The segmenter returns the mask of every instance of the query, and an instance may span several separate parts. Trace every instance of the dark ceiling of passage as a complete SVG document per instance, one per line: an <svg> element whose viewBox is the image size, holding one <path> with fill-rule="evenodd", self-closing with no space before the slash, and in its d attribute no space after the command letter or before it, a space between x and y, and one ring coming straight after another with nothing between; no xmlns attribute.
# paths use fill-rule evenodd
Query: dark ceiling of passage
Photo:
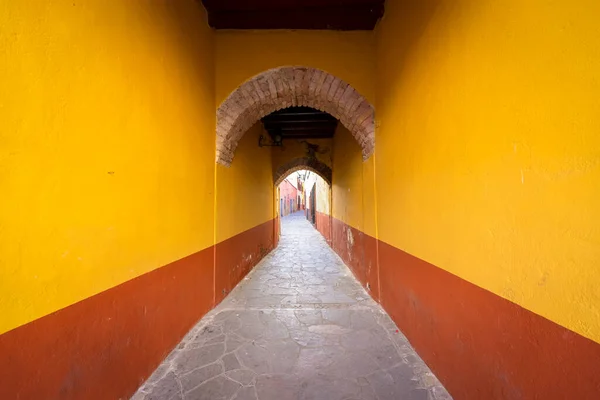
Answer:
<svg viewBox="0 0 600 400"><path fill-rule="evenodd" d="M291 139L315 139L332 138L335 132L337 126L338 120L329 114L309 107L290 107L272 113L262 118L262 122L265 129L272 138L280 136L282 140Z"/></svg>
<svg viewBox="0 0 600 400"><path fill-rule="evenodd" d="M209 25L216 29L315 29L338 30L373 30L378 20L384 15L384 0L201 0L208 13Z"/></svg>

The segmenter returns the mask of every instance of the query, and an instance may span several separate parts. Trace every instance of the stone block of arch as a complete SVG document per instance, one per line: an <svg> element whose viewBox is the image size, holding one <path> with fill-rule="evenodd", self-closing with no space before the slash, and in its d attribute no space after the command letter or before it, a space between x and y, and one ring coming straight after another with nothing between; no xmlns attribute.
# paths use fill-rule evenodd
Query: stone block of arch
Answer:
<svg viewBox="0 0 600 400"><path fill-rule="evenodd" d="M261 118L275 111L292 106L302 106L314 108L328 113L338 119L351 133L361 147L364 161L374 153L375 138L374 107L349 84L324 71L313 68L292 66L270 69L248 80L231 93L217 110L217 122L216 161L222 165L229 166L233 160L237 144L246 131Z"/></svg>
<svg viewBox="0 0 600 400"><path fill-rule="evenodd" d="M321 176L330 186L332 182L332 170L328 165L315 158L307 157L302 157L293 159L279 167L274 173L273 180L276 187L289 175L294 172L301 170L309 170Z"/></svg>

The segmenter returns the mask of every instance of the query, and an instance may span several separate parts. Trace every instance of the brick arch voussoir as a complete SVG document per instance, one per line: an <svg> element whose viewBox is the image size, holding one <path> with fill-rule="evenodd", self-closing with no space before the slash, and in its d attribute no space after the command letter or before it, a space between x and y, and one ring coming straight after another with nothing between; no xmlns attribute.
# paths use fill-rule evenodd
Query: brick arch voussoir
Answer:
<svg viewBox="0 0 600 400"><path fill-rule="evenodd" d="M374 107L349 84L323 70L305 67L280 67L263 72L247 81L230 94L217 110L217 119L216 162L229 166L233 159L238 142L248 129L264 116L284 108L295 106L311 107L330 114L339 120L352 134L361 147L364 160L368 159L374 151L375 145Z"/></svg>
<svg viewBox="0 0 600 400"><path fill-rule="evenodd" d="M274 172L273 177L274 185L277 186L288 176L292 173L301 170L309 170L320 176L327 184L331 185L332 181L332 170L328 165L315 158L303 157L293 159L281 166Z"/></svg>

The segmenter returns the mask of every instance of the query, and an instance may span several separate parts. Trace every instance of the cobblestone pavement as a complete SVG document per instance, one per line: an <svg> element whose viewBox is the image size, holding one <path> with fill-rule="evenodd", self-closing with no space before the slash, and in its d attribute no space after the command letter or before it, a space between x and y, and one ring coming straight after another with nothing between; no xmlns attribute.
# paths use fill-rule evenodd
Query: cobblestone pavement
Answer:
<svg viewBox="0 0 600 400"><path fill-rule="evenodd" d="M343 263L300 212L282 219L282 235L279 247L265 257L222 303L202 319L188 334L132 398L136 400L386 400L392 399L423 400L445 400L451 398L385 312L370 298Z"/></svg>

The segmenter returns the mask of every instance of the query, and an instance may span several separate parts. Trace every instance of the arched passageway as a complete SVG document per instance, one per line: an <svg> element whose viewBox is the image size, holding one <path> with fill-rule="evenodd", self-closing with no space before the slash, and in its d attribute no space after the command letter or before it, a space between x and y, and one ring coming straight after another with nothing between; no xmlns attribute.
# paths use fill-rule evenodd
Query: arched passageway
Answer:
<svg viewBox="0 0 600 400"><path fill-rule="evenodd" d="M0 87L2 131L0 142L0 399L129 399L135 388L198 320L226 296L277 245L273 176L277 167L305 154L296 141L283 150L259 145L265 129L264 116L283 107L306 106L336 116L336 136L312 144L332 148L331 154L316 155L332 169L332 248L387 311L457 398L600 399L600 349L599 248L600 118L597 91L600 66L600 1L505 0L451 1L318 0L302 1L179 0L175 1L87 1L84 7L60 1L4 1L0 10L0 63L5 71ZM358 327L360 323L335 314L345 298L325 283L345 285L349 279L301 231L283 238L261 278L281 284L254 285L242 303L251 306L227 322L221 335L200 338L187 347L190 356L178 361L186 373L168 375L171 385L157 398L241 398L254 393L215 394L216 388L272 386L278 373L287 374L281 359L296 356L289 338L301 345L294 369L329 373L307 363L317 342L337 353L323 360L346 368L341 378L332 373L295 398L424 398L424 392L403 396L355 391L334 396L324 391L362 372L369 361L384 363L380 348L354 352L360 345L381 342ZM392 368L362 378L360 383L390 383L404 371ZM182 377L213 372L220 372L198 390ZM373 110L376 98L377 157L372 156L375 144ZM288 374L284 382L295 386L297 375ZM190 371L198 360L214 362ZM270 328L266 333L253 319ZM115 18L116 24L97 23Z"/></svg>
<svg viewBox="0 0 600 400"><path fill-rule="evenodd" d="M292 160L287 166L283 166L279 169L287 171L282 173L278 171L280 176L274 181L277 192L279 211L279 216L283 217L295 212L302 212L306 218L323 236L331 245L332 232L331 217L331 169L325 163L308 158ZM308 166L317 164L316 168ZM289 201L297 197L297 201Z"/></svg>
<svg viewBox="0 0 600 400"><path fill-rule="evenodd" d="M217 123L216 162L228 166L232 163L239 140L252 125L261 118L273 112L287 107L300 106L311 107L328 113L338 119L352 134L361 147L363 159L368 159L373 152L375 144L374 107L349 84L324 71L314 68L292 66L272 69L264 72L252 78L234 90L219 107L217 111Z"/></svg>
<svg viewBox="0 0 600 400"><path fill-rule="evenodd" d="M316 158L310 157L299 157L291 160L278 168L274 173L273 179L276 187L288 176L296 171L305 170L311 171L322 177L327 184L331 185L332 179L332 169L326 164Z"/></svg>

